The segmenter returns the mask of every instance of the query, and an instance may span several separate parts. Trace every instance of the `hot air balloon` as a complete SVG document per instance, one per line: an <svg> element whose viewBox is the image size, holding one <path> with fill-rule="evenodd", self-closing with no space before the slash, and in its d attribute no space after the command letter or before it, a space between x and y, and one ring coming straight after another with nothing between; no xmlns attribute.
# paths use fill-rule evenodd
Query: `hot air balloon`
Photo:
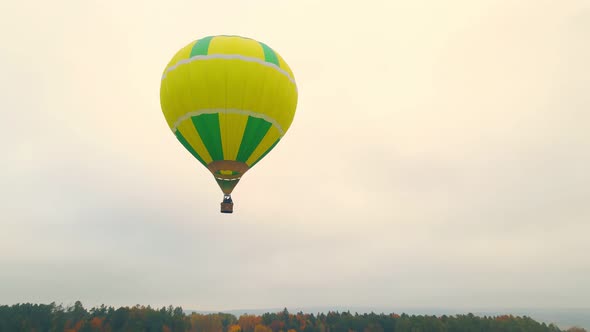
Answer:
<svg viewBox="0 0 590 332"><path fill-rule="evenodd" d="M191 42L176 53L165 68L161 79L160 96L161 108L168 125L178 140L193 157L210 171L224 194L221 213L233 213L232 192L243 175L264 158L279 142L291 126L297 106L298 92L293 73L287 63L274 49L263 43L250 38L239 36L218 35L205 37Z"/></svg>

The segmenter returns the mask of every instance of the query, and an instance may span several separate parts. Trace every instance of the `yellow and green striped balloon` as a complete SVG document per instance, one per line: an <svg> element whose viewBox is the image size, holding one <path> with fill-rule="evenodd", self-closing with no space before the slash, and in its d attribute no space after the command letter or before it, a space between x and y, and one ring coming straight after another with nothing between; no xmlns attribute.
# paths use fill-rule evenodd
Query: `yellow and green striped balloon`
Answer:
<svg viewBox="0 0 590 332"><path fill-rule="evenodd" d="M297 105L298 93L293 73L283 58L274 50L264 43L246 37L219 35L195 40L178 51L165 68L161 81L160 97L162 111L170 128L180 142L197 160L211 171L224 194L229 195L245 172L251 168L276 146L292 123Z"/></svg>

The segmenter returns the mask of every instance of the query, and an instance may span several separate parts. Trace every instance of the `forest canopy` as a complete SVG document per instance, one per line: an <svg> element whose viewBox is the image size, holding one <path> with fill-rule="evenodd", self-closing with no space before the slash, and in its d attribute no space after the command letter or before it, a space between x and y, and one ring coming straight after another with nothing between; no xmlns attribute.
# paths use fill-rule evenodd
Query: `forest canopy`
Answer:
<svg viewBox="0 0 590 332"><path fill-rule="evenodd" d="M65 307L54 303L48 304L33 304L29 303L0 306L0 332L26 331L43 332L96 332L101 331L116 332L120 331L135 332L280 332L370 332L475 331L508 331L555 332L562 331L556 325L538 322L528 317L506 315L481 317L471 314L442 316L372 313L329 312L316 314L299 312L295 314L289 312L285 307L283 311L258 315L243 314L238 317L232 314L222 313L204 314L184 311L181 307L171 307L153 308L149 306L115 307L102 305L88 310L78 300L74 305ZM573 328L568 331L586 331L582 329Z"/></svg>

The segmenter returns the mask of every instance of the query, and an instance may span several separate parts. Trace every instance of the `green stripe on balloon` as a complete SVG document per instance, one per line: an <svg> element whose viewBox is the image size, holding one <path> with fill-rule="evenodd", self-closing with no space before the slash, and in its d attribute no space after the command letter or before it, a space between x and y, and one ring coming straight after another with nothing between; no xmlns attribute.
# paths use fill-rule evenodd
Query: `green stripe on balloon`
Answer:
<svg viewBox="0 0 590 332"><path fill-rule="evenodd" d="M201 39L200 39L194 44L190 54L190 58L196 55L207 55L208 53L208 49L213 36L208 36L210 37L205 37Z"/></svg>
<svg viewBox="0 0 590 332"><path fill-rule="evenodd" d="M251 168L253 167L261 160L277 145L281 139L279 137L262 155L249 166Z"/></svg>
<svg viewBox="0 0 590 332"><path fill-rule="evenodd" d="M198 116L192 117L192 121L211 157L213 161L220 160L224 160L219 121L219 116L218 112L213 114L203 114Z"/></svg>
<svg viewBox="0 0 590 332"><path fill-rule="evenodd" d="M275 52L267 45L261 42L259 42L263 49L265 58L265 61L268 62L272 63L278 66L279 66L279 61L277 56Z"/></svg>
<svg viewBox="0 0 590 332"><path fill-rule="evenodd" d="M205 166L208 166L205 162L188 142L179 130L176 130L175 134L177 138L184 147L196 158L199 162Z"/></svg>
<svg viewBox="0 0 590 332"><path fill-rule="evenodd" d="M271 123L259 118L249 116L247 122L245 130L241 141L240 146L236 160L242 162L246 162L248 158L249 158L268 132L272 125Z"/></svg>

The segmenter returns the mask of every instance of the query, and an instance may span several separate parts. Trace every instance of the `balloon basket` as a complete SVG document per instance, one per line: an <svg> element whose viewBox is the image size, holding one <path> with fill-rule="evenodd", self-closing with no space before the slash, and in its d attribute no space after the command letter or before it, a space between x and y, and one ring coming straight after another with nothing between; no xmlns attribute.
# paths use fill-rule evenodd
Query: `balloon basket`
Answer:
<svg viewBox="0 0 590 332"><path fill-rule="evenodd" d="M233 213L233 202L230 195L225 195L224 198L223 202L221 204L221 208L220 212L223 213Z"/></svg>

